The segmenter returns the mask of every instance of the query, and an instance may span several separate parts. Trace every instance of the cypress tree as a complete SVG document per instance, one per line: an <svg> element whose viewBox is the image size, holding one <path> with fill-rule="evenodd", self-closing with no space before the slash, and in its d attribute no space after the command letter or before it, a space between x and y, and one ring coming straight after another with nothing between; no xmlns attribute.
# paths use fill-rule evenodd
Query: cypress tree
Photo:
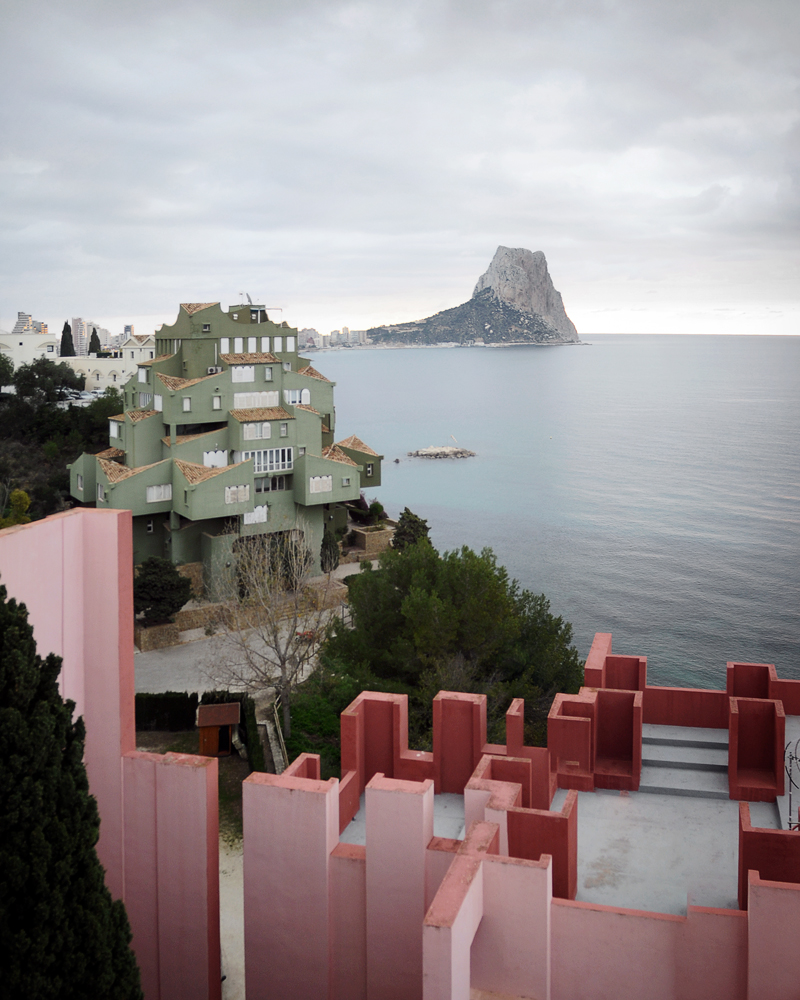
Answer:
<svg viewBox="0 0 800 1000"><path fill-rule="evenodd" d="M95 353L96 354L102 350L96 328L93 327L88 350L89 354Z"/></svg>
<svg viewBox="0 0 800 1000"><path fill-rule="evenodd" d="M339 547L335 535L331 532L326 531L323 536L321 548L321 568L324 573L330 573L338 567L340 559Z"/></svg>
<svg viewBox="0 0 800 1000"><path fill-rule="evenodd" d="M129 944L131 935L123 902L112 901L95 848L99 831L99 816L95 800L89 792L83 757L85 731L82 718L72 722L73 702L62 700L57 683L62 659L54 655L39 657L25 606L7 598L6 588L0 585L0 802L0 938L4 953L1 995L29 1000L87 1000L101 997L110 1000L142 1000L138 969Z"/></svg>
<svg viewBox="0 0 800 1000"><path fill-rule="evenodd" d="M74 346L71 327L69 323L65 321L61 336L60 353L60 357L76 357Z"/></svg>

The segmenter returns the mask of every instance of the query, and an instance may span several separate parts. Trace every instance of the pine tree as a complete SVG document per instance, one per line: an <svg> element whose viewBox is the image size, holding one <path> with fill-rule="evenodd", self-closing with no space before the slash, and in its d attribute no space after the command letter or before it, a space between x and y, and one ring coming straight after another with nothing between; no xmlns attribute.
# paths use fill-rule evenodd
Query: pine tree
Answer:
<svg viewBox="0 0 800 1000"><path fill-rule="evenodd" d="M72 722L73 702L63 702L57 684L62 659L50 653L43 661L38 654L25 606L7 598L6 588L0 585L0 802L0 937L4 956L0 995L35 1000L87 1000L94 997L112 1000L142 1000L138 969L130 945L131 935L123 902L112 901L95 848L99 831L99 817L95 800L89 792L83 756L85 730L82 719Z"/></svg>
<svg viewBox="0 0 800 1000"><path fill-rule="evenodd" d="M93 327L89 345L88 354L97 354L101 352L101 347L96 328Z"/></svg>
<svg viewBox="0 0 800 1000"><path fill-rule="evenodd" d="M65 321L61 336L60 357L74 357L76 356L70 323Z"/></svg>
<svg viewBox="0 0 800 1000"><path fill-rule="evenodd" d="M426 520L421 518L412 512L406 507L401 514L396 527L392 541L393 548L398 551L402 551L408 547L423 539L428 539L429 527Z"/></svg>
<svg viewBox="0 0 800 1000"><path fill-rule="evenodd" d="M141 564L134 580L134 614L144 613L144 624L148 626L172 622L175 615L192 597L192 586L190 581L180 573L169 560L154 556L148 558Z"/></svg>
<svg viewBox="0 0 800 1000"><path fill-rule="evenodd" d="M324 573L330 573L338 567L339 563L339 547L335 536L333 533L326 531L323 536L320 555L321 563L321 567Z"/></svg>

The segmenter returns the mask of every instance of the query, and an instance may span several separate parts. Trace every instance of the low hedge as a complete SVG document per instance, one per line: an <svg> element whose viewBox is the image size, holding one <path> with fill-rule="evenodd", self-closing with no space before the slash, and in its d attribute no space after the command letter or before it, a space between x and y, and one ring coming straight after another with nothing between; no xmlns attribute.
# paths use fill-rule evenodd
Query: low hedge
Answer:
<svg viewBox="0 0 800 1000"><path fill-rule="evenodd" d="M137 693L135 697L135 722L137 730L187 731L195 728L198 699L197 694L167 692L165 693Z"/></svg>

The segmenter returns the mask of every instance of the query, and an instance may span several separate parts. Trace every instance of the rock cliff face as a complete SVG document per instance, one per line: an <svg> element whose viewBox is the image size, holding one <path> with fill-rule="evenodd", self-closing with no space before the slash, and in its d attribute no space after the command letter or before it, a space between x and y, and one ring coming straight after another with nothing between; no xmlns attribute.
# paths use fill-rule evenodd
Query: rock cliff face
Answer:
<svg viewBox="0 0 800 1000"><path fill-rule="evenodd" d="M375 343L420 344L453 343L467 344L482 340L486 343L528 343L547 344L580 343L575 326L566 315L561 296L554 288L549 275L545 255L540 251L533 253L527 250L498 247L490 266L478 280L472 297L468 302L419 321L372 329L367 332Z"/></svg>

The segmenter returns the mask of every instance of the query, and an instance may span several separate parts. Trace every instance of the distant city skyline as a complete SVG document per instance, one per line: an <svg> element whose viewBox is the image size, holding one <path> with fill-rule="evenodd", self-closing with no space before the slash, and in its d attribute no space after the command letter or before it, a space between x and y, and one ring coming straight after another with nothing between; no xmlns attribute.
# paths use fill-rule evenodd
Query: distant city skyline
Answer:
<svg viewBox="0 0 800 1000"><path fill-rule="evenodd" d="M9 329L18 310L30 311L56 331L70 315L91 315L115 334L129 323L145 334L174 319L179 301L237 302L243 288L292 326L327 331L417 320L464 302L500 245L545 252L553 280L579 333L800 333L800 152L799 5L793 2L700 4L678 1L549 4L539 0L454 5L444 0L405 3L298 0L290 5L196 0L190 11L172 0L98 6L89 1L34 0L5 10L0 49L16 98L0 111L0 326Z"/></svg>

